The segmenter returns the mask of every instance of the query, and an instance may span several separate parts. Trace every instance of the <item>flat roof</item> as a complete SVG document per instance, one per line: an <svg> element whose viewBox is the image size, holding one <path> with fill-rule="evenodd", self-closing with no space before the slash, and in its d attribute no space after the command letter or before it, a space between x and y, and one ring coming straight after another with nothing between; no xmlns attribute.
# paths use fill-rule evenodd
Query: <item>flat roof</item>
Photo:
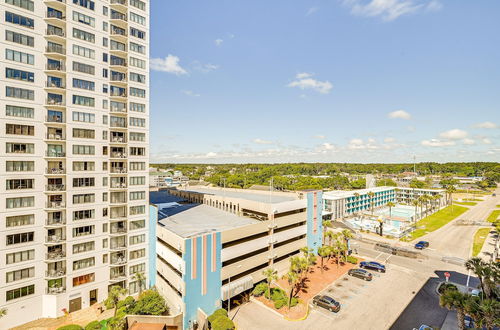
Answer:
<svg viewBox="0 0 500 330"><path fill-rule="evenodd" d="M273 193L261 191L252 191L241 189L232 189L216 188L214 189L202 187L189 187L185 189L182 188L178 191L188 191L201 193L209 195L224 196L230 198L235 198L242 199L264 203L273 204L297 200L299 197L293 196L289 193L278 192L274 191Z"/></svg>
<svg viewBox="0 0 500 330"><path fill-rule="evenodd" d="M328 199L329 197L332 198L343 198L353 196L356 192L360 195L364 195L369 193L370 192L379 192L391 190L396 189L396 187L382 186L379 187L369 188L353 190L340 190L330 191L323 193L323 197Z"/></svg>

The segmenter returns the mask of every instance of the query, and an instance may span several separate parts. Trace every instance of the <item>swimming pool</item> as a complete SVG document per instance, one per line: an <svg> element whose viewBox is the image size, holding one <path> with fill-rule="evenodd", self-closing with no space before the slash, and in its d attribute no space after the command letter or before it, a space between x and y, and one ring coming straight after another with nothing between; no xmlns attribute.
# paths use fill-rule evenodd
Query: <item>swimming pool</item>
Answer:
<svg viewBox="0 0 500 330"><path fill-rule="evenodd" d="M415 215L415 207L411 206L403 205L395 205L390 211L388 207L387 207L377 210L374 213L378 215L387 216L387 218L390 214L392 217L396 217L403 218L407 220L412 220Z"/></svg>

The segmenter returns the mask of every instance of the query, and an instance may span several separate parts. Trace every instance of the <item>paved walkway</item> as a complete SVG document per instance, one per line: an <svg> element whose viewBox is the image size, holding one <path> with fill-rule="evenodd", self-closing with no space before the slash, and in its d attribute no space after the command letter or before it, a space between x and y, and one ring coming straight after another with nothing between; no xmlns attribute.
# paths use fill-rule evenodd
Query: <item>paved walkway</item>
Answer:
<svg viewBox="0 0 500 330"><path fill-rule="evenodd" d="M493 255L494 249L495 249L495 245L497 241L497 237L498 233L492 228L490 231L478 256L486 260L486 261L490 261Z"/></svg>

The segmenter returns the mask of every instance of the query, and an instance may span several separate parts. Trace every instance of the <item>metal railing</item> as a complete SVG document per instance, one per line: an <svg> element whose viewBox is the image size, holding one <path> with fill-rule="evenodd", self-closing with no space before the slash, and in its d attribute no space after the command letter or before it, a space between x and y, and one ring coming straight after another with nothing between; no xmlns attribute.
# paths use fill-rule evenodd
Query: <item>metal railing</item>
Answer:
<svg viewBox="0 0 500 330"><path fill-rule="evenodd" d="M65 191L65 185L63 184L50 184L46 185L46 191Z"/></svg>
<svg viewBox="0 0 500 330"><path fill-rule="evenodd" d="M66 87L64 83L65 82L59 82L57 83L53 81L46 81L46 87L49 88L56 88L65 89Z"/></svg>
<svg viewBox="0 0 500 330"><path fill-rule="evenodd" d="M46 18L54 18L62 20L65 20L66 18L62 13L55 11L47 11L46 14Z"/></svg>
<svg viewBox="0 0 500 330"><path fill-rule="evenodd" d="M51 99L49 98L47 99L46 100L46 105L53 106L65 106L65 104L64 100Z"/></svg>
<svg viewBox="0 0 500 330"><path fill-rule="evenodd" d="M66 253L62 251L58 251L56 252L52 252L46 253L46 260L53 260L53 261L62 259L66 257Z"/></svg>
<svg viewBox="0 0 500 330"><path fill-rule="evenodd" d="M110 157L113 158L127 158L127 154L123 152L111 152Z"/></svg>
<svg viewBox="0 0 500 330"><path fill-rule="evenodd" d="M66 138L63 134L47 133L46 135L46 139L49 140L65 140Z"/></svg>
<svg viewBox="0 0 500 330"><path fill-rule="evenodd" d="M64 64L60 63L47 63L46 66L46 70L59 71L65 71L66 69Z"/></svg>
<svg viewBox="0 0 500 330"><path fill-rule="evenodd" d="M52 295L61 294L66 292L66 287L48 287L46 291L47 294Z"/></svg>
<svg viewBox="0 0 500 330"><path fill-rule="evenodd" d="M47 202L46 204L46 208L60 209L65 207L65 203L63 202Z"/></svg>
<svg viewBox="0 0 500 330"><path fill-rule="evenodd" d="M58 53L60 54L65 55L65 48L61 46L51 45L47 45L45 49L46 52L49 53Z"/></svg>
<svg viewBox="0 0 500 330"><path fill-rule="evenodd" d="M46 154L47 157L60 157L58 158L64 157L66 156L65 152L55 151L47 151Z"/></svg>
<svg viewBox="0 0 500 330"><path fill-rule="evenodd" d="M56 278L61 277L66 275L66 269L64 268L60 269L58 269L50 270L46 271L46 277L51 278Z"/></svg>
<svg viewBox="0 0 500 330"><path fill-rule="evenodd" d="M63 30L53 29L46 29L46 35L49 36L54 36L65 37L65 32Z"/></svg>
<svg viewBox="0 0 500 330"><path fill-rule="evenodd" d="M112 173L127 173L127 168L120 168L112 167L110 171Z"/></svg>
<svg viewBox="0 0 500 330"><path fill-rule="evenodd" d="M65 174L65 169L63 168L46 168L46 174L56 174L54 175L61 174Z"/></svg>
<svg viewBox="0 0 500 330"><path fill-rule="evenodd" d="M61 235L49 235L51 236L46 236L46 242L49 243L55 243L64 242L66 240L65 236Z"/></svg>
<svg viewBox="0 0 500 330"><path fill-rule="evenodd" d="M46 224L47 226L56 225L64 225L66 224L66 220L63 218L52 219L48 218L50 219L46 219Z"/></svg>

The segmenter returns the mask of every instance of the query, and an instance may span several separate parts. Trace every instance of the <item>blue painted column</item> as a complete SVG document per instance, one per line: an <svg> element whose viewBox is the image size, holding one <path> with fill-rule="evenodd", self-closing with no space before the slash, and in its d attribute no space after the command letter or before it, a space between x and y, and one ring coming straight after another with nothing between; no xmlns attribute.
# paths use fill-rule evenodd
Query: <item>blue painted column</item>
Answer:
<svg viewBox="0 0 500 330"><path fill-rule="evenodd" d="M314 250L314 253L317 253L318 248L321 247L322 243L323 228L322 223L322 202L323 204L322 195L322 191L313 191L307 193L307 243L308 247Z"/></svg>

